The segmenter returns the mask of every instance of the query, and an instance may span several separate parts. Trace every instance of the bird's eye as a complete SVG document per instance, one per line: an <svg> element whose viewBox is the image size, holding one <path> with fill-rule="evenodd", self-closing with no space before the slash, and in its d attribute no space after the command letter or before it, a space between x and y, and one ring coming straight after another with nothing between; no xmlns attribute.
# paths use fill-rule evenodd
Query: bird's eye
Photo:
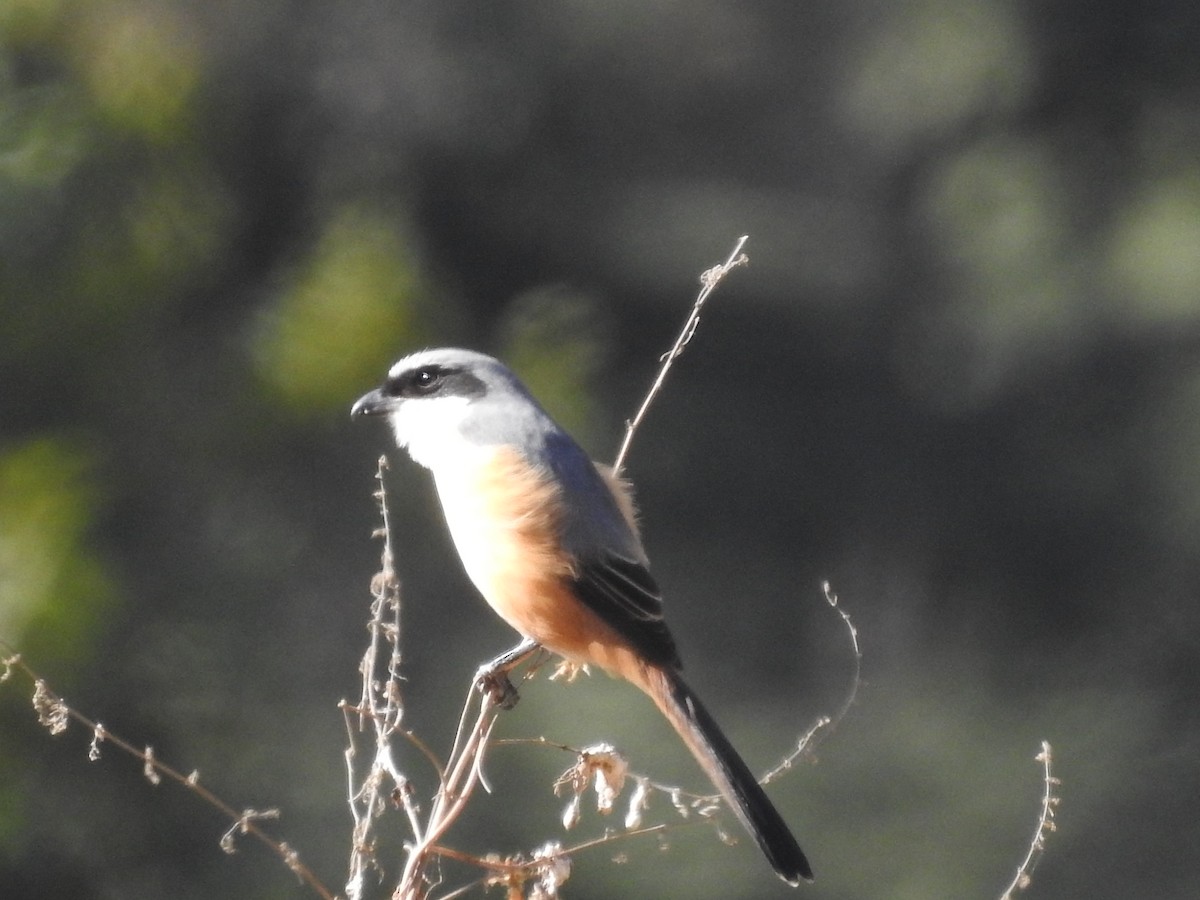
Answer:
<svg viewBox="0 0 1200 900"><path fill-rule="evenodd" d="M446 392L454 393L455 380L460 374L456 368L433 363L407 369L388 377L380 391L386 396L399 399L438 396Z"/></svg>
<svg viewBox="0 0 1200 900"><path fill-rule="evenodd" d="M444 375L440 369L432 367L425 367L417 370L413 373L411 383L415 393L420 394L429 394L438 388Z"/></svg>

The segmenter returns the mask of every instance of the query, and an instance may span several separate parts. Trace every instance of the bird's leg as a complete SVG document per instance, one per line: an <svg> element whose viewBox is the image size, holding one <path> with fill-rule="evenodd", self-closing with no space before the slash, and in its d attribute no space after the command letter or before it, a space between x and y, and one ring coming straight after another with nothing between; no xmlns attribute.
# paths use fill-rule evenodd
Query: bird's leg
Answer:
<svg viewBox="0 0 1200 900"><path fill-rule="evenodd" d="M519 694L509 678L510 672L541 650L541 645L529 638L524 638L519 644L477 669L475 682L478 688L489 696L493 703L506 710L514 707L519 699Z"/></svg>

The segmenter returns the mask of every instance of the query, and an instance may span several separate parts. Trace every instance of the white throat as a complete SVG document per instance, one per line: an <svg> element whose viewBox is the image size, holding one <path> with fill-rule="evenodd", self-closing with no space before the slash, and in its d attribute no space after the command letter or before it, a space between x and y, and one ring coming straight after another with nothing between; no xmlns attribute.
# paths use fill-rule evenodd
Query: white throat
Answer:
<svg viewBox="0 0 1200 900"><path fill-rule="evenodd" d="M459 396L408 399L402 402L395 411L388 415L398 445L405 448L414 461L430 470L436 470L439 464L459 456L471 447L461 432L461 424L467 415L470 399Z"/></svg>

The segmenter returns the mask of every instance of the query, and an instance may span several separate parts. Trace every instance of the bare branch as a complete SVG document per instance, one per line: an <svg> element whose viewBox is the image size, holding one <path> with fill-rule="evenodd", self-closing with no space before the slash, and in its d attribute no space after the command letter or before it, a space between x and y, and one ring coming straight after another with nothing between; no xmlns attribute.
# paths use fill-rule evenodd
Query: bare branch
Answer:
<svg viewBox="0 0 1200 900"><path fill-rule="evenodd" d="M334 900L334 895L300 859L296 851L284 842L276 840L260 828L257 822L265 818L278 818L278 811L258 812L250 810L239 811L199 782L199 774L194 771L186 775L160 760L149 745L143 751L99 723L76 711L52 690L44 679L28 666L6 642L0 640L0 647L7 655L3 661L4 671L0 676L0 681L8 680L15 671L28 678L34 686L33 700L41 723L56 735L65 730L69 721L74 721L91 733L88 754L91 761L98 759L100 742L108 743L141 762L146 777L154 784L160 783L163 778L176 783L225 816L233 825L220 840L222 848L232 853L232 841L235 834L249 835L271 849L298 878L323 900Z"/></svg>
<svg viewBox="0 0 1200 900"><path fill-rule="evenodd" d="M858 633L849 615L839 604L839 599L833 591L829 582L825 581L821 586L826 601L840 616L846 628L854 655L854 670L849 691L841 707L832 717L822 716L802 735L793 751L761 779L761 783L766 784L776 779L792 767L798 758L813 752L820 741L835 730L855 703L861 682L862 655L858 640Z"/></svg>
<svg viewBox="0 0 1200 900"><path fill-rule="evenodd" d="M348 799L353 825L346 889L349 898L356 900L364 896L367 873L379 867L375 855L374 824L386 809L388 800L396 801L405 811L414 837L419 843L423 838L423 828L411 794L409 782L396 766L392 752L392 738L397 734L408 735L401 727L404 710L401 683L401 603L400 584L394 566L389 510L384 480L389 461L382 455L377 464L375 496L383 525L376 533L382 540L380 569L372 580L371 618L368 624L370 639L359 667L363 679L358 706L341 703L347 726L348 744L345 754L348 782ZM368 771L358 784L355 765L358 749L351 718L355 714L357 718L357 732L362 733L369 725L374 735L374 746ZM442 777L436 758L417 742Z"/></svg>
<svg viewBox="0 0 1200 900"><path fill-rule="evenodd" d="M483 760L500 708L494 704L486 693L478 691L473 680L465 704L455 749L448 763L442 785L435 798L421 834L409 851L399 883L392 895L395 900L419 900L427 895L430 882L426 874L430 864L447 851L437 844L464 810L476 786L481 782ZM468 731L464 726L476 702L480 706Z"/></svg>
<svg viewBox="0 0 1200 900"><path fill-rule="evenodd" d="M627 457L634 435L664 383L667 375L674 362L684 351L692 339L699 325L701 309L720 282L735 267L748 263L748 257L741 252L749 236L741 236L726 261L705 271L700 278L702 286L689 315L671 349L661 357L661 365L656 378L633 419L628 422L623 440L613 464L613 470L619 474Z"/></svg>
<svg viewBox="0 0 1200 900"><path fill-rule="evenodd" d="M1026 855L1019 866L1013 879L1000 896L1000 900L1011 900L1018 893L1026 889L1031 882L1034 869L1044 853L1048 834L1056 830L1055 813L1060 800L1056 795L1056 789L1062 782L1052 774L1052 748L1048 742L1042 741L1041 752L1034 758L1043 765L1043 792L1039 818Z"/></svg>

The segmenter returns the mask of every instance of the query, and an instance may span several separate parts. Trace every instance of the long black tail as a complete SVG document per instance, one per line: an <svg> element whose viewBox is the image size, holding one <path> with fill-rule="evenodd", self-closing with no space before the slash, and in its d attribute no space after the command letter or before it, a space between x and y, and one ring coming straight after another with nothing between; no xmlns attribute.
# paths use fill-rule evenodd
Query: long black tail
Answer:
<svg viewBox="0 0 1200 900"><path fill-rule="evenodd" d="M800 846L750 770L697 697L676 672L658 668L646 668L643 688L668 719L748 832L756 841L769 862L782 879L793 886L798 885L801 879L812 881L811 868Z"/></svg>

